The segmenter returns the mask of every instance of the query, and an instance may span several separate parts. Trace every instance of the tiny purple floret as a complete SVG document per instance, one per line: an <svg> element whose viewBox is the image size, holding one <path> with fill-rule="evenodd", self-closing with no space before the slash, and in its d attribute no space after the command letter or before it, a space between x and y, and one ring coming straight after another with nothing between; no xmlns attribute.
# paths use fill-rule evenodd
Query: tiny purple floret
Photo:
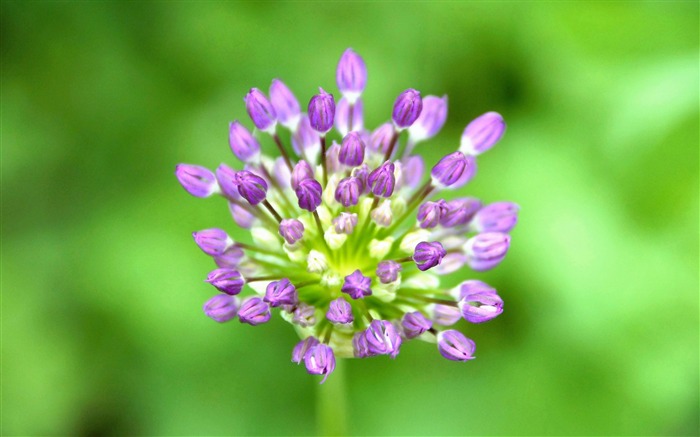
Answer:
<svg viewBox="0 0 700 437"><path fill-rule="evenodd" d="M366 331L361 331L354 334L352 342L353 344L353 350L355 358L364 358L369 357L374 355L369 349L369 345L366 336Z"/></svg>
<svg viewBox="0 0 700 437"><path fill-rule="evenodd" d="M225 231L217 228L212 228L192 233L193 238L202 251L211 256L221 256L227 248L233 244L232 240Z"/></svg>
<svg viewBox="0 0 700 437"><path fill-rule="evenodd" d="M416 263L416 264L420 271L425 271L440 264L443 257L447 254L441 243L437 242L421 242L417 244L414 252L413 259Z"/></svg>
<svg viewBox="0 0 700 437"><path fill-rule="evenodd" d="M337 218L333 219L333 223L336 233L341 234L352 234L353 231L358 221L357 214L351 213L341 212Z"/></svg>
<svg viewBox="0 0 700 437"><path fill-rule="evenodd" d="M477 155L483 153L493 147L501 138L505 130L506 126L502 116L495 112L487 112L469 123L462 134L460 150L469 155Z"/></svg>
<svg viewBox="0 0 700 437"><path fill-rule="evenodd" d="M439 223L442 217L447 210L446 201L441 199L435 202L431 201L427 201L419 207L417 218L420 224L420 227L424 229L428 229L436 227Z"/></svg>
<svg viewBox="0 0 700 437"><path fill-rule="evenodd" d="M304 179L296 186L295 192L298 199L298 204L300 208L312 212L322 203L322 187L320 183L314 179Z"/></svg>
<svg viewBox="0 0 700 437"><path fill-rule="evenodd" d="M302 222L296 219L283 219L279 226L279 233L285 240L288 244L293 245L303 237L304 229Z"/></svg>
<svg viewBox="0 0 700 437"><path fill-rule="evenodd" d="M338 64L336 72L336 80L338 88L342 94L348 98L352 102L361 95L365 88L367 79L367 71L363 58L350 48L348 48L341 57Z"/></svg>
<svg viewBox="0 0 700 437"><path fill-rule="evenodd" d="M402 267L398 262L390 260L386 260L378 263L376 271L377 276L381 283L387 284L396 281L398 277L399 272L402 271Z"/></svg>
<svg viewBox="0 0 700 437"><path fill-rule="evenodd" d="M477 198L464 198L454 199L446 202L446 209L440 220L440 225L444 227L451 227L468 224L478 210L482 207L482 203Z"/></svg>
<svg viewBox="0 0 700 437"><path fill-rule="evenodd" d="M398 355L402 340L397 328L389 321L385 320L373 320L365 333L369 352L373 354L386 354L394 358Z"/></svg>
<svg viewBox="0 0 700 437"><path fill-rule="evenodd" d="M362 191L362 183L357 177L349 177L341 180L336 187L335 195L335 199L345 207L356 205L358 203L359 197Z"/></svg>
<svg viewBox="0 0 700 437"><path fill-rule="evenodd" d="M252 205L256 205L264 200L266 196L268 186L264 179L247 170L243 170L236 173L235 181L238 186L238 193Z"/></svg>
<svg viewBox="0 0 700 437"><path fill-rule="evenodd" d="M298 303L298 295L295 286L286 278L280 279L282 280L270 282L267 286L265 295L263 299L265 302L269 303L271 307L277 307L283 305L294 305Z"/></svg>
<svg viewBox="0 0 700 437"><path fill-rule="evenodd" d="M228 268L220 268L210 272L206 280L206 282L210 283L220 291L230 295L236 295L240 293L245 283L245 282L239 271Z"/></svg>
<svg viewBox="0 0 700 437"><path fill-rule="evenodd" d="M410 127L417 119L421 113L423 105L420 92L414 89L407 89L398 96L395 102L392 115L392 119L397 128L404 129Z"/></svg>
<svg viewBox="0 0 700 437"><path fill-rule="evenodd" d="M471 224L474 230L480 233L485 232L497 232L508 233L514 228L517 222L519 207L515 203L509 202L494 202L482 208L475 214Z"/></svg>
<svg viewBox="0 0 700 437"><path fill-rule="evenodd" d="M256 127L263 131L267 131L274 130L276 123L276 114L273 106L266 96L258 88L252 88L244 99L248 114Z"/></svg>
<svg viewBox="0 0 700 437"><path fill-rule="evenodd" d="M247 323L253 326L268 322L271 316L270 311L270 306L259 297L252 297L245 300L241 306L238 313L239 319L241 323Z"/></svg>
<svg viewBox="0 0 700 437"><path fill-rule="evenodd" d="M331 322L335 324L347 324L352 323L354 319L352 311L352 306L342 297L340 297L330 302L329 309L326 314L326 318Z"/></svg>
<svg viewBox="0 0 700 437"><path fill-rule="evenodd" d="M490 320L500 315L503 311L503 301L495 289L480 281L476 280L470 280L462 283L459 287L459 293L460 297L459 306L462 316L468 321L472 323L482 323Z"/></svg>
<svg viewBox="0 0 700 437"><path fill-rule="evenodd" d="M392 162L386 161L379 167L371 172L368 177L368 183L370 186L372 192L375 196L386 197L391 197L394 191L395 181L394 171L395 167Z"/></svg>
<svg viewBox="0 0 700 437"><path fill-rule="evenodd" d="M294 348L292 354L292 362L299 364L304 361L304 357L307 351L312 347L321 343L315 337L311 336L297 343Z"/></svg>
<svg viewBox="0 0 700 437"><path fill-rule="evenodd" d="M365 145L361 137L359 132L350 132L343 138L339 154L339 161L343 164L353 167L361 165L364 159L365 149Z"/></svg>
<svg viewBox="0 0 700 437"><path fill-rule="evenodd" d="M315 307L302 302L296 306L293 312L293 317L292 322L302 327L307 327L316 324L315 311Z"/></svg>
<svg viewBox="0 0 700 437"><path fill-rule="evenodd" d="M217 322L223 323L235 318L238 310L238 303L236 297L226 294L220 294L213 297L206 302L203 307L203 310L206 315Z"/></svg>
<svg viewBox="0 0 700 437"><path fill-rule="evenodd" d="M468 257L468 263L472 269L479 271L483 271L491 269L498 265L502 261L506 255L510 244L511 237L507 234L495 232L480 233L467 241L464 246L465 252Z"/></svg>
<svg viewBox="0 0 700 437"><path fill-rule="evenodd" d="M298 123L300 116L300 109L299 102L289 88L279 79L274 79L271 84L269 91L270 99L271 104L274 108L277 120L283 125L290 129L295 129Z"/></svg>
<svg viewBox="0 0 700 437"><path fill-rule="evenodd" d="M216 192L217 188L217 182L214 174L206 168L201 166L185 164L177 164L175 173L178 180L185 190L192 195L196 197L205 198Z"/></svg>
<svg viewBox="0 0 700 437"><path fill-rule="evenodd" d="M404 335L408 339L412 339L417 337L432 328L432 322L428 319L419 311L407 313L403 316L401 323Z"/></svg>
<svg viewBox="0 0 700 437"><path fill-rule="evenodd" d="M431 170L431 175L434 181L445 187L456 185L466 175L470 177L474 169L473 160L469 159L462 152L458 151L447 155L440 160Z"/></svg>
<svg viewBox="0 0 700 437"><path fill-rule="evenodd" d="M324 375L321 384L325 382L329 374L333 372L335 368L335 358L332 348L325 344L321 343L309 348L304 356L304 360L307 371L309 374Z"/></svg>
<svg viewBox="0 0 700 437"><path fill-rule="evenodd" d="M229 127L229 144L234 155L240 160L245 163L258 160L260 150L260 144L246 128L239 121L233 121Z"/></svg>
<svg viewBox="0 0 700 437"><path fill-rule="evenodd" d="M449 360L465 362L474 359L475 343L470 339L464 336L461 332L454 330L446 330L437 334L438 345L438 349L441 355Z"/></svg>
<svg viewBox="0 0 700 437"><path fill-rule="evenodd" d="M372 294L371 287L371 278L364 276L359 269L344 278L344 283L341 289L342 292L347 294L354 299L359 299Z"/></svg>
<svg viewBox="0 0 700 437"><path fill-rule="evenodd" d="M324 135L333 127L335 112L335 102L332 94L327 93L321 88L319 88L319 94L312 97L308 106L308 115L311 127L316 131L323 135Z"/></svg>

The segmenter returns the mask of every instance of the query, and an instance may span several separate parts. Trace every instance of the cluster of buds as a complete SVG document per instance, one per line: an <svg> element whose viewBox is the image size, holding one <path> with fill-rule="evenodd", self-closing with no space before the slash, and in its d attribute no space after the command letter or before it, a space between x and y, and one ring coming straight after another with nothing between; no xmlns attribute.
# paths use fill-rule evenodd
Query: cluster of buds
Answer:
<svg viewBox="0 0 700 437"><path fill-rule="evenodd" d="M391 119L371 132L364 128L362 95L368 78L365 63L357 53L348 48L338 62L336 78L341 100L322 89L310 100L305 114L295 96L282 81L274 79L267 95L255 87L245 96L245 106L255 128L252 132L237 120L229 125L229 142L232 152L244 165L237 171L223 163L214 171L197 165L179 164L175 175L186 190L195 197L221 196L227 201L235 224L249 231L253 243L235 242L224 230L216 228L193 232L194 240L204 253L212 257L218 267L205 279L220 292L204 304L204 313L217 322L238 321L255 326L269 321L274 310L295 327L302 339L293 349L292 362L305 364L308 373L327 376L334 371L336 358L384 356L396 357L403 343L417 338L436 343L439 354L452 361L467 361L474 358L475 343L457 330L448 328L462 318L471 323L483 323L500 315L504 304L494 288L478 280L466 280L453 289L441 289L439 276L470 268L478 272L492 269L504 259L510 244L509 232L517 222L518 206L507 201L483 205L477 198L446 195L469 182L476 172L476 157L494 146L504 133L505 123L495 111L481 115L466 126L458 149L439 159L424 178L424 159L413 153L415 147L439 133L447 117L447 97L425 96L413 88L402 92L395 101ZM280 153L276 159L261 153L261 138L268 136ZM337 142L330 137L333 130L338 131Z"/></svg>

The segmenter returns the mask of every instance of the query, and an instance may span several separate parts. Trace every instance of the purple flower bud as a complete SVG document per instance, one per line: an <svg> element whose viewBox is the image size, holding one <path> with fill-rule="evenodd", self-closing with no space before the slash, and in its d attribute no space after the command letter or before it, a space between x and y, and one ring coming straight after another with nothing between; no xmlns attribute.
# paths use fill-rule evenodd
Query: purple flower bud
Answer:
<svg viewBox="0 0 700 437"><path fill-rule="evenodd" d="M358 221L357 214L351 213L341 212L339 217L335 218L333 221L333 223L336 233L341 234L341 233L351 235Z"/></svg>
<svg viewBox="0 0 700 437"><path fill-rule="evenodd" d="M321 382L321 384L325 382L329 374L333 372L335 368L335 357L332 349L328 345L320 343L308 349L304 357L305 366L309 374L320 375L325 375Z"/></svg>
<svg viewBox="0 0 700 437"><path fill-rule="evenodd" d="M349 125L350 121L350 104L346 98L342 98L337 104L335 116L335 127L342 136L344 136L351 131L362 131L364 126L363 113L363 100L358 98L352 107L352 126Z"/></svg>
<svg viewBox="0 0 700 437"><path fill-rule="evenodd" d="M324 135L333 127L335 111L335 102L332 94L327 93L321 88L319 88L319 94L312 97L308 106L308 115L311 127L316 131Z"/></svg>
<svg viewBox="0 0 700 437"><path fill-rule="evenodd" d="M246 128L236 120L229 125L229 144L234 155L243 162L253 162L258 160L260 152L260 144Z"/></svg>
<svg viewBox="0 0 700 437"><path fill-rule="evenodd" d="M321 204L322 188L321 184L314 179L305 179L300 181L295 191L298 201L299 207L308 211L313 212Z"/></svg>
<svg viewBox="0 0 700 437"><path fill-rule="evenodd" d="M420 227L424 229L433 228L437 226L443 215L447 210L447 203L442 198L436 202L427 201L419 207L417 218L420 223Z"/></svg>
<svg viewBox="0 0 700 437"><path fill-rule="evenodd" d="M370 172L367 164L364 164L359 167L354 168L352 172L352 176L357 178L362 184L362 194L369 193L370 187L369 188L368 177Z"/></svg>
<svg viewBox="0 0 700 437"><path fill-rule="evenodd" d="M477 169L477 163L475 157L467 154L466 158L468 162L467 170L463 172L462 176L453 184L448 188L453 189L457 189L463 186L473 179L476 173Z"/></svg>
<svg viewBox="0 0 700 437"><path fill-rule="evenodd" d="M236 246L231 246L225 250L222 254L214 257L214 261L219 268L224 268L235 269L245 257L245 254L241 248Z"/></svg>
<svg viewBox="0 0 700 437"><path fill-rule="evenodd" d="M423 100L423 107L419 117L409 128L409 136L414 143L420 141L432 138L439 132L445 123L447 116L447 95L441 98L434 96L426 96Z"/></svg>
<svg viewBox="0 0 700 437"><path fill-rule="evenodd" d="M359 269L344 278L344 283L341 289L342 292L348 294L354 299L359 299L372 294L371 288L371 278L363 276Z"/></svg>
<svg viewBox="0 0 700 437"><path fill-rule="evenodd" d="M369 345L366 336L366 331L356 332L352 339L353 345L354 356L357 358L364 358L369 357L374 355L369 349Z"/></svg>
<svg viewBox="0 0 700 437"><path fill-rule="evenodd" d="M256 205L266 198L267 184L264 179L247 170L236 172L235 181L238 186L238 193L252 205Z"/></svg>
<svg viewBox="0 0 700 437"><path fill-rule="evenodd" d="M335 173L341 171L341 165L339 160L340 146L334 141L332 145L328 149L326 153L326 161L327 171L330 173Z"/></svg>
<svg viewBox="0 0 700 437"><path fill-rule="evenodd" d="M292 322L302 327L307 327L316 324L315 311L315 307L302 302L294 309Z"/></svg>
<svg viewBox="0 0 700 437"><path fill-rule="evenodd" d="M403 163L403 176L404 184L409 187L413 188L417 187L420 183L422 179L424 170L424 162L422 156L414 155L407 158Z"/></svg>
<svg viewBox="0 0 700 437"><path fill-rule="evenodd" d="M468 240L464 247L470 267L474 270L479 271L485 271L493 268L503 260L509 248L511 237L507 234L495 232L480 233Z"/></svg>
<svg viewBox="0 0 700 437"><path fill-rule="evenodd" d="M258 297L252 297L245 300L241 306L238 313L240 323L247 323L253 326L268 322L271 316L268 304Z"/></svg>
<svg viewBox="0 0 700 437"><path fill-rule="evenodd" d="M286 278L280 279L282 280L270 282L267 286L265 295L263 300L268 303L273 307L277 307L281 305L295 305L298 301L298 295L295 286Z"/></svg>
<svg viewBox="0 0 700 437"><path fill-rule="evenodd" d="M293 350L292 357L292 362L299 364L303 361L306 353L310 348L321 343L314 336L310 336L296 344Z"/></svg>
<svg viewBox="0 0 700 437"><path fill-rule="evenodd" d="M456 185L465 174L469 176L473 175L474 165L473 166L474 161L465 156L462 152L458 151L447 155L440 160L433 168L431 172L431 176L436 183L445 187L453 185Z"/></svg>
<svg viewBox="0 0 700 437"><path fill-rule="evenodd" d="M292 145L294 150L297 154L312 162L315 162L320 151L320 135L311 126L308 116L303 113L296 130L292 136Z"/></svg>
<svg viewBox="0 0 700 437"><path fill-rule="evenodd" d="M240 293L245 283L244 279L237 270L226 268L220 268L210 272L206 280L220 291L230 295L236 295Z"/></svg>
<svg viewBox="0 0 700 437"><path fill-rule="evenodd" d="M291 182L292 189L296 190L298 187L300 182L307 179L314 179L313 171L310 165L304 160L299 160L292 171Z"/></svg>
<svg viewBox="0 0 700 437"><path fill-rule="evenodd" d="M212 172L205 167L186 164L177 164L175 173L178 180L185 190L192 195L196 197L205 198L216 192L217 188L216 178Z"/></svg>
<svg viewBox="0 0 700 437"><path fill-rule="evenodd" d="M501 115L495 112L488 112L478 117L467 125L462 135L460 149L463 153L471 155L477 155L485 152L495 145L501 138L505 130L505 124Z"/></svg>
<svg viewBox="0 0 700 437"><path fill-rule="evenodd" d="M373 320L366 331L365 335L370 353L375 354L387 354L394 358L398 355L402 340L400 335L396 328L391 322L384 320Z"/></svg>
<svg viewBox="0 0 700 437"><path fill-rule="evenodd" d="M230 268L235 269L245 256L244 251L240 247L234 246L229 246L221 255L215 256L214 260L217 266L221 268Z"/></svg>
<svg viewBox="0 0 700 437"><path fill-rule="evenodd" d="M369 144L369 148L374 151L382 154L386 153L390 145L395 132L394 126L390 123L385 123L380 126L371 133Z"/></svg>
<svg viewBox="0 0 700 437"><path fill-rule="evenodd" d="M454 324L459 321L462 316L459 308L453 306L438 304L432 306L432 316L434 321L438 324L444 326L450 326Z"/></svg>
<svg viewBox="0 0 700 437"><path fill-rule="evenodd" d="M503 312L503 301L497 293L495 289L480 281L476 280L462 282L459 288L460 299L459 304L459 308L463 317L468 321L472 323L482 323L494 318Z"/></svg>
<svg viewBox="0 0 700 437"><path fill-rule="evenodd" d="M432 322L425 317L421 312L417 311L413 312L407 313L403 316L401 323L405 337L408 339L416 338L428 330L432 328Z"/></svg>
<svg viewBox="0 0 700 437"><path fill-rule="evenodd" d="M478 199L472 198L461 198L459 199L454 199L446 202L446 209L440 220L440 224L444 227L452 227L467 224L472 218L477 211L481 208L482 204Z"/></svg>
<svg viewBox="0 0 700 437"><path fill-rule="evenodd" d="M417 244L414 252L413 259L416 263L417 267L422 271L425 271L440 264L443 257L447 254L443 247L439 242L421 242Z"/></svg>
<svg viewBox="0 0 700 437"><path fill-rule="evenodd" d="M258 88L252 88L246 96L244 100L246 104L246 109L248 114L256 127L261 130L266 131L274 130L276 123L276 115L275 110L270 102L264 94Z"/></svg>
<svg viewBox="0 0 700 437"><path fill-rule="evenodd" d="M293 245L303 237L304 229L303 223L298 220L294 219L285 219L280 222L279 228L279 233L285 240L288 244Z"/></svg>
<svg viewBox="0 0 700 437"><path fill-rule="evenodd" d="M376 271L377 276L381 283L388 284L397 280L399 272L401 272L402 268L400 264L396 262L391 260L381 261L378 265Z"/></svg>
<svg viewBox="0 0 700 437"><path fill-rule="evenodd" d="M389 197L393 194L395 183L394 168L394 164L389 161L385 162L379 167L371 172L368 177L368 184L370 185L372 193L377 196L384 197Z"/></svg>
<svg viewBox="0 0 700 437"><path fill-rule="evenodd" d="M438 349L441 355L449 360L465 362L474 358L475 344L472 340L464 336L461 332L454 330L447 330L438 333L437 337L438 345Z"/></svg>
<svg viewBox="0 0 700 437"><path fill-rule="evenodd" d="M362 190L362 184L360 180L354 177L349 177L343 179L339 182L335 192L335 199L345 207L356 205Z"/></svg>
<svg viewBox="0 0 700 437"><path fill-rule="evenodd" d="M485 232L499 232L506 233L512 230L517 223L518 205L511 202L497 202L488 205L480 209L475 215L471 223L476 231L480 233Z"/></svg>
<svg viewBox="0 0 700 437"><path fill-rule="evenodd" d="M277 120L286 127L290 129L295 129L298 123L300 115L300 109L299 102L289 88L279 79L274 79L271 84L269 91L271 105L273 106Z"/></svg>
<svg viewBox="0 0 700 437"><path fill-rule="evenodd" d="M285 161L283 157L277 157L274 162L272 175L279 186L284 189L290 187L291 176L291 172Z"/></svg>
<svg viewBox="0 0 700 437"><path fill-rule="evenodd" d="M222 163L216 170L216 179L220 188L222 193L228 198L233 200L241 198L238 190L238 186L236 182L236 171L227 165Z"/></svg>
<svg viewBox="0 0 700 437"><path fill-rule="evenodd" d="M202 251L211 256L221 256L227 248L233 244L233 240L222 229L215 228L194 232L192 234L196 243Z"/></svg>
<svg viewBox="0 0 700 437"><path fill-rule="evenodd" d="M365 88L367 79L367 70L363 59L355 52L352 49L348 48L341 57L338 64L336 72L336 80L338 88L342 94L352 101L361 95Z"/></svg>
<svg viewBox="0 0 700 437"><path fill-rule="evenodd" d="M339 153L339 159L340 163L353 167L361 165L364 159L365 145L361 138L360 134L357 132L350 132L343 138L341 147Z"/></svg>
<svg viewBox="0 0 700 437"><path fill-rule="evenodd" d="M340 297L330 302L329 309L325 317L331 322L335 324L348 324L353 322L354 318L353 319L352 306L342 297Z"/></svg>
<svg viewBox="0 0 700 437"><path fill-rule="evenodd" d="M238 309L238 303L235 297L225 294L220 294L211 298L204 304L203 309L206 315L217 322L221 323L226 322L232 319L236 316Z"/></svg>
<svg viewBox="0 0 700 437"><path fill-rule="evenodd" d="M414 89L407 89L398 96L394 105L392 116L394 123L398 128L404 129L409 127L414 123L421 113L423 105L420 92Z"/></svg>
<svg viewBox="0 0 700 437"><path fill-rule="evenodd" d="M242 228L247 229L251 228L257 219L258 218L242 206L236 203L229 202L229 209L235 222L238 226Z"/></svg>

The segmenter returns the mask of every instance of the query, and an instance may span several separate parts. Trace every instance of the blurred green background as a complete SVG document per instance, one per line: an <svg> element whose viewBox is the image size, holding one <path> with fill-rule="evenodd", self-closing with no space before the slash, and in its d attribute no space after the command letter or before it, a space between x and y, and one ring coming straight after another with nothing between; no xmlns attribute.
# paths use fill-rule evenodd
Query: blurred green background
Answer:
<svg viewBox="0 0 700 437"><path fill-rule="evenodd" d="M213 323L200 310L213 289L202 281L213 264L193 244L190 232L209 227L233 228L226 205L217 199L198 200L187 195L174 178L175 163L186 162L215 167L221 162L235 163L227 144L227 122L246 118L242 98L251 86L267 89L272 78L281 77L304 103L321 86L336 93L334 70L342 50L352 46L366 59L370 77L365 97L366 125L374 127L388 119L394 96L409 86L428 94L450 95L447 127L422 151L430 162L456 146L465 123L487 110L498 110L510 126L500 145L479 159L479 175L464 191L488 201L513 200L523 207L511 252L499 269L475 276L496 286L506 301L506 313L488 324L460 327L477 342L477 359L467 364L448 362L429 343L409 342L394 362L385 357L347 362L350 426L352 434L473 435L698 435L698 239L698 2L438 2L432 3L2 2L2 434L7 435L231 435L314 434L317 380L288 360L297 336L281 318L261 327Z"/></svg>

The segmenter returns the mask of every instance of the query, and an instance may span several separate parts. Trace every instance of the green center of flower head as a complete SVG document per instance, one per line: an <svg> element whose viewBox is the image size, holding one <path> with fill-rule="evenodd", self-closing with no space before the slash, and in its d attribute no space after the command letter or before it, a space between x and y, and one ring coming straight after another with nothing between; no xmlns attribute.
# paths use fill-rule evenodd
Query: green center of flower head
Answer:
<svg viewBox="0 0 700 437"><path fill-rule="evenodd" d="M396 356L404 341L416 338L436 342L441 355L456 362L473 359L474 342L455 329L440 329L463 318L472 323L482 323L501 314L503 302L494 289L481 281L469 280L450 290L441 289L439 276L469 268L479 271L491 269L503 260L510 244L509 231L516 225L518 206L507 201L484 205L477 199L466 197L449 200L438 198L438 194L464 186L475 174L476 156L494 146L506 129L501 115L490 111L467 124L458 149L434 162L429 177L424 177L424 158L412 153L415 146L439 133L447 117L447 97L422 96L412 88L400 94L394 104L391 120L371 132L365 130L361 98L368 77L362 58L349 48L339 60L336 79L342 96L336 108L335 97L321 89L309 102L307 113L302 113L296 98L280 80L273 80L268 97L254 87L245 98L246 108L257 130L271 135L281 155L275 159L261 154L259 139L238 121L231 123L229 131L230 149L246 166L239 171L223 164L213 172L201 166L178 164L175 174L188 193L201 198L217 194L227 199L235 224L249 230L253 244L234 242L225 231L217 228L194 232L195 241L204 252L213 257L218 267L206 279L222 293L205 302L204 313L220 323L236 318L253 326L270 320L271 312L278 309L283 318L294 325L302 339L293 349L292 361L305 364L309 373L327 376L334 370L336 357ZM291 132L291 146L284 144L277 132L279 124ZM336 128L340 142L331 142L331 129Z"/></svg>

